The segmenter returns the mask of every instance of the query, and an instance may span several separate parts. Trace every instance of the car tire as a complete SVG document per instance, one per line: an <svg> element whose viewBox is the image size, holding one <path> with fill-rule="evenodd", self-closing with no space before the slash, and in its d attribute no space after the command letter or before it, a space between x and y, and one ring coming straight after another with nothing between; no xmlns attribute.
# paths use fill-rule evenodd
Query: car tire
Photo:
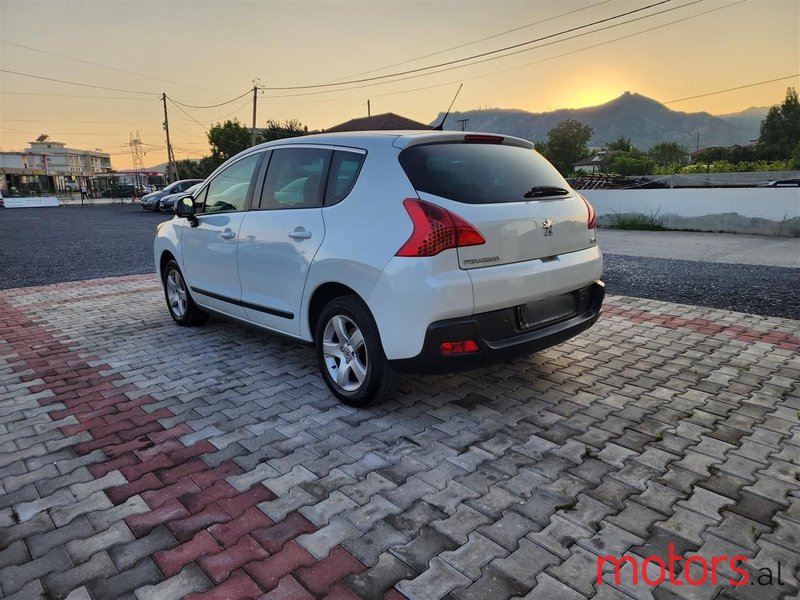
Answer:
<svg viewBox="0 0 800 600"><path fill-rule="evenodd" d="M209 315L195 304L189 292L188 286L176 261L171 259L165 266L162 273L162 280L166 302L170 314L176 323L182 326L189 326L200 325L208 319Z"/></svg>
<svg viewBox="0 0 800 600"><path fill-rule="evenodd" d="M386 358L375 321L366 305L355 294L337 298L329 302L323 309L317 322L315 343L319 366L322 376L332 393L344 403L359 407L382 402L391 394L398 380L398 374Z"/></svg>

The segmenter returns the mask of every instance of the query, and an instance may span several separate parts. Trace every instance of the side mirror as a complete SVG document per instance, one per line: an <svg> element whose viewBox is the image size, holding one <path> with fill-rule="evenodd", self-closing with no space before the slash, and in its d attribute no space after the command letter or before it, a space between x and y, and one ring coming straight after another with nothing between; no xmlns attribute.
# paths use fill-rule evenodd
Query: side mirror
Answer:
<svg viewBox="0 0 800 600"><path fill-rule="evenodd" d="M197 227L199 223L197 218L195 215L195 206L193 196L184 196L176 201L174 210L176 215L181 218L186 218L192 227Z"/></svg>

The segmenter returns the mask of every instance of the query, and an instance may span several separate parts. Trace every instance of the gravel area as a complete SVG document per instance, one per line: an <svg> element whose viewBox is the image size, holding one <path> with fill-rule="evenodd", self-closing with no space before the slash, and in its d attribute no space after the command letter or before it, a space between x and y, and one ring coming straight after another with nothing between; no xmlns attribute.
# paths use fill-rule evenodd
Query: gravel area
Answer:
<svg viewBox="0 0 800 600"><path fill-rule="evenodd" d="M0 209L0 289L23 287L112 276L119 276L154 272L152 243L157 223L170 219L171 215L142 210L138 204L123 205L71 206L55 208Z"/></svg>
<svg viewBox="0 0 800 600"><path fill-rule="evenodd" d="M0 210L0 289L31 286L104 277L148 273L153 272L152 241L156 224L172 217L167 214L144 211L136 204L75 207ZM716 263L606 254L603 278L610 293L733 310L761 315L800 319L800 296L797 291L800 280L800 269L754 265Z"/></svg>
<svg viewBox="0 0 800 600"><path fill-rule="evenodd" d="M800 269L754 265L715 263L606 254L603 275L608 293L634 296L672 302L724 309L766 316L800 319L800 296L797 292L800 285Z"/></svg>

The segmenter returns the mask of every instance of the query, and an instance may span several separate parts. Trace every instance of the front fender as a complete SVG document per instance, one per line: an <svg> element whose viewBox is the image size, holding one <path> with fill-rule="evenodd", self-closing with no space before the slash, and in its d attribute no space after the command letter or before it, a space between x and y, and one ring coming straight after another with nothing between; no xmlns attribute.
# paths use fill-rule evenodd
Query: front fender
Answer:
<svg viewBox="0 0 800 600"><path fill-rule="evenodd" d="M161 263L164 253L167 252L174 256L182 270L185 274L183 264L180 240L181 240L181 228L176 225L175 219L158 224L156 230L156 234L154 240L154 257L155 271L161 281L162 280Z"/></svg>

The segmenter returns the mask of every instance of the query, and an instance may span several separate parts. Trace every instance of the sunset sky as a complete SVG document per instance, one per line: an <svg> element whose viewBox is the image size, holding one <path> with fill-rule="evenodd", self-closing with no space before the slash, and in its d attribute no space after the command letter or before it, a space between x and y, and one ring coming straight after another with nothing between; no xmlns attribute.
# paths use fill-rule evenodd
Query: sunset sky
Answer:
<svg viewBox="0 0 800 600"><path fill-rule="evenodd" d="M256 77L265 88L258 101L258 123L295 117L312 129L324 128L366 114L368 98L374 114L391 111L427 123L448 106L461 81L464 85L453 110L516 108L535 112L600 104L630 90L668 104L674 110L723 114L782 102L787 86L800 87L800 2L796 0L663 0L597 0L513 0L460 2L446 0L303 1L93 0L74 1L0 0L0 150L19 150L42 132L75 148L100 148L112 154L112 164L118 169L130 167L129 138L136 131L148 150L144 163L149 166L166 161L161 92L180 103L199 107L224 103L251 90ZM168 107L172 140L177 160L207 154L205 128L218 121L236 117L249 127L252 116L252 94L215 108ZM335 87L288 90L273 89L357 80L419 69L510 47L518 47L427 71ZM672 101L775 79L780 81L679 102ZM82 86L28 77L22 74L77 83Z"/></svg>

